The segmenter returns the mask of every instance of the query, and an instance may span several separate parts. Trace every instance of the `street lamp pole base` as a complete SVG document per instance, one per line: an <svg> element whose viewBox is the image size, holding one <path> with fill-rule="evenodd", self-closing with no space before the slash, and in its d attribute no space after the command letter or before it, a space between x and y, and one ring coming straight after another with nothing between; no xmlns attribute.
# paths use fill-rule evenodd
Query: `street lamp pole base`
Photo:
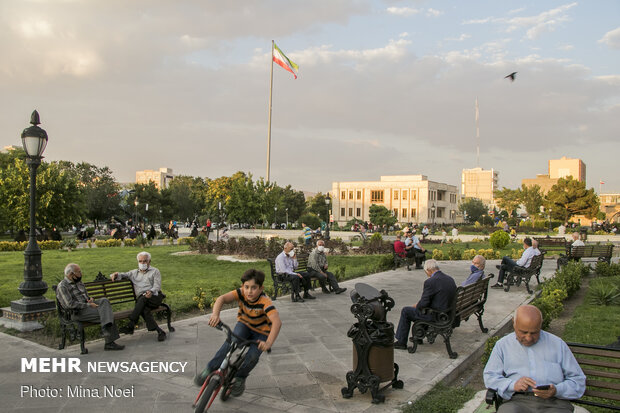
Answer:
<svg viewBox="0 0 620 413"><path fill-rule="evenodd" d="M13 328L20 331L31 331L43 328L43 325L38 321L55 312L55 303L51 300L52 307L48 309L42 309L31 311L16 311L12 308L6 307L1 309L2 315L0 319L0 325L10 328ZM40 303L42 307L44 303ZM15 300L12 304L16 302Z"/></svg>

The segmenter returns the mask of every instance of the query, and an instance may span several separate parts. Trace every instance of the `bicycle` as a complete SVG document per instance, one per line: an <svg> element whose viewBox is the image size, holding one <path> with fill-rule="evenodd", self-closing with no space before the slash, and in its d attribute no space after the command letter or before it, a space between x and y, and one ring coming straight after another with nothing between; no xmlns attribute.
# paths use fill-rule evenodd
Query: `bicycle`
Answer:
<svg viewBox="0 0 620 413"><path fill-rule="evenodd" d="M227 337L226 341L230 343L230 348L218 369L208 375L204 382L192 407L195 408L195 413L206 413L221 390L222 392L220 396L222 401L226 401L230 397L233 381L237 372L243 363L250 345L257 342L246 340L238 336L224 323L220 322L215 328L225 332ZM231 357L237 352L235 360L231 362ZM266 351L270 353L271 349ZM232 340L233 336L236 340Z"/></svg>

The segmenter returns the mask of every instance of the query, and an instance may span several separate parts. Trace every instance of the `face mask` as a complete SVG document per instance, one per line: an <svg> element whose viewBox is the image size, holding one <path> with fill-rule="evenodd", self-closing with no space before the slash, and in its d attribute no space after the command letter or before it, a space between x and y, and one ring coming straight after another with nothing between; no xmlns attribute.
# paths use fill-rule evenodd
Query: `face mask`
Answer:
<svg viewBox="0 0 620 413"><path fill-rule="evenodd" d="M323 252L325 248L323 245L321 245L317 247L318 252Z"/></svg>
<svg viewBox="0 0 620 413"><path fill-rule="evenodd" d="M295 251L294 249L290 251L288 252L290 253L288 253L291 258L293 258L295 255Z"/></svg>
<svg viewBox="0 0 620 413"><path fill-rule="evenodd" d="M470 267L470 271L472 272L476 272L479 271L479 268L472 264Z"/></svg>
<svg viewBox="0 0 620 413"><path fill-rule="evenodd" d="M74 277L74 282L80 282L82 278L82 276L78 277Z"/></svg>
<svg viewBox="0 0 620 413"><path fill-rule="evenodd" d="M148 268L148 264L144 263L139 263L139 270L144 271L146 271Z"/></svg>

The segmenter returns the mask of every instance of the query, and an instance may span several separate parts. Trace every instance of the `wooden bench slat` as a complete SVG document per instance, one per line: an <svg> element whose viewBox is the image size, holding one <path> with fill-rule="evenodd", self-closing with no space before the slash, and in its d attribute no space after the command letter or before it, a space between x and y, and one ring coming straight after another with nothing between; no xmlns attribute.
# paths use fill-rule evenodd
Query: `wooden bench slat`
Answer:
<svg viewBox="0 0 620 413"><path fill-rule="evenodd" d="M603 399L611 400L620 401L620 394L614 393L603 392L594 390L586 389L584 396L597 397Z"/></svg>
<svg viewBox="0 0 620 413"><path fill-rule="evenodd" d="M599 377L611 378L616 379L620 379L620 373L617 373L605 370L590 369L586 369L582 368L583 372L588 376Z"/></svg>
<svg viewBox="0 0 620 413"><path fill-rule="evenodd" d="M576 358L576 359L580 365L585 365L602 367L609 368L618 368L618 363L617 363L610 361L601 360L586 358Z"/></svg>
<svg viewBox="0 0 620 413"><path fill-rule="evenodd" d="M598 356L616 358L620 359L620 352L613 350L601 348L588 348L580 347L569 345L570 350L574 354L584 354Z"/></svg>
<svg viewBox="0 0 620 413"><path fill-rule="evenodd" d="M586 385L589 386L596 387L601 389L620 390L620 383L611 381L593 380L587 379L586 381Z"/></svg>

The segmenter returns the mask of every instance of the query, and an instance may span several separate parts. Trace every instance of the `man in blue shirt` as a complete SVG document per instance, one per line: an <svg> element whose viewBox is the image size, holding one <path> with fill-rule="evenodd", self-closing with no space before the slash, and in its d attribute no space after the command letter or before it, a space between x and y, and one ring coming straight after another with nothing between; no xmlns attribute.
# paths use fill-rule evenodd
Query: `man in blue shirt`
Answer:
<svg viewBox="0 0 620 413"><path fill-rule="evenodd" d="M316 297L310 295L308 291L311 287L310 275L306 272L297 272L298 263L295 252L294 245L290 242L286 242L281 253L275 258L275 269L277 274L286 274L291 282L292 290L291 298L293 302L303 302L307 299L315 299ZM300 295L300 283L303 287L305 292L303 298Z"/></svg>
<svg viewBox="0 0 620 413"><path fill-rule="evenodd" d="M460 285L464 287L470 284L472 284L478 281L484 277L484 271L486 260L482 255L476 255L472 260L470 268L471 273L465 281Z"/></svg>
<svg viewBox="0 0 620 413"><path fill-rule="evenodd" d="M529 268L533 257L541 254L540 251L532 246L532 241L530 237L523 239L523 245L524 251L520 259L516 261L507 256L503 257L501 264L496 267L499 269L498 282L490 288L496 288L500 289L503 288L503 282L505 277L505 273L513 271L516 267Z"/></svg>
<svg viewBox="0 0 620 413"><path fill-rule="evenodd" d="M498 409L498 413L536 412L543 411L564 412L573 412L573 407L567 399L581 398L585 390L585 376L566 343L556 336L541 330L542 322L542 315L539 309L530 305L525 305L518 308L513 319L514 332L504 337L497 342L484 369L484 380L486 387L496 390L499 397L506 400Z"/></svg>

